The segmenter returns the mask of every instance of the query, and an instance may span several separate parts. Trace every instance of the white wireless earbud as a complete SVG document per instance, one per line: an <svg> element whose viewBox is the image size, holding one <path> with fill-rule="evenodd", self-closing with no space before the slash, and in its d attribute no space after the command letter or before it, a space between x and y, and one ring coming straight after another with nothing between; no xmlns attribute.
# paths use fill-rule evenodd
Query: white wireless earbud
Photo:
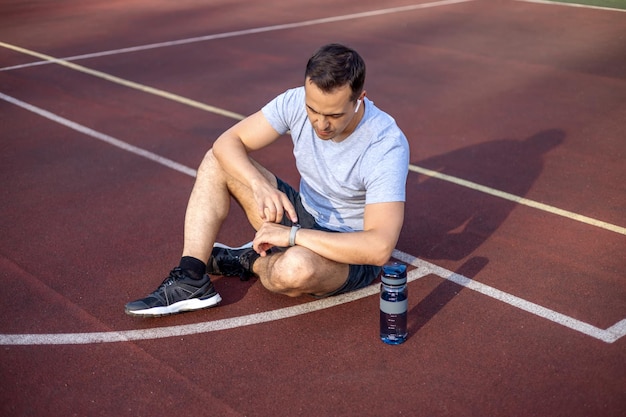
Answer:
<svg viewBox="0 0 626 417"><path fill-rule="evenodd" d="M357 113L360 107L362 100L360 99L357 100L357 105L355 109L355 113Z"/></svg>

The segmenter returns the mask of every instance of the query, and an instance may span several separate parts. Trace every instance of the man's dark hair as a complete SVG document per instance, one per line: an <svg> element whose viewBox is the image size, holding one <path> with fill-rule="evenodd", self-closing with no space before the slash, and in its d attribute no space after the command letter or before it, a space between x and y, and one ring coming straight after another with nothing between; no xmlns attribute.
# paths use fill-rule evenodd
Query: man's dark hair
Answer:
<svg viewBox="0 0 626 417"><path fill-rule="evenodd" d="M340 44L328 44L317 50L307 63L305 74L305 79L310 78L313 83L324 92L329 93L349 83L349 85L352 91L351 100L356 100L362 92L364 86L366 70L365 62L359 54L352 49Z"/></svg>

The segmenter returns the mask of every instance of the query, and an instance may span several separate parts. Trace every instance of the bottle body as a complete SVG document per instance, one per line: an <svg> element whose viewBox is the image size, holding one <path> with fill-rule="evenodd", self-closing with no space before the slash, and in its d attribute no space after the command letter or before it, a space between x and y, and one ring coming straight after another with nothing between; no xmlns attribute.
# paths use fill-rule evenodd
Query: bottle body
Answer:
<svg viewBox="0 0 626 417"><path fill-rule="evenodd" d="M380 306L380 337L382 341L388 344L401 344L406 340L408 332L407 327L408 299L408 290L406 280L406 266L399 264L392 264L384 266L381 277Z"/></svg>

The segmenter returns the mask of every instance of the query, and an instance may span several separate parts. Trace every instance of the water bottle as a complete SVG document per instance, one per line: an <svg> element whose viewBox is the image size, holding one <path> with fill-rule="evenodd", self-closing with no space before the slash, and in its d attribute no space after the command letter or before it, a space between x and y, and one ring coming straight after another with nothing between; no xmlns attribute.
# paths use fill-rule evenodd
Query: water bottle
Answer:
<svg viewBox="0 0 626 417"><path fill-rule="evenodd" d="M398 263L393 263L384 266L381 273L380 310L380 337L383 342L394 345L402 343L406 340L407 334L407 322L408 300L406 265Z"/></svg>

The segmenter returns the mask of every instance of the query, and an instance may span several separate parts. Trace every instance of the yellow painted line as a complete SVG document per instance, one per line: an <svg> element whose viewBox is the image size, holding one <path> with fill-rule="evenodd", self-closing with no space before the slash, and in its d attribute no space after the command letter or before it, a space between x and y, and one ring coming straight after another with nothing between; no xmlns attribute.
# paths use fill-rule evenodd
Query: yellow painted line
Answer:
<svg viewBox="0 0 626 417"><path fill-rule="evenodd" d="M547 212L604 229L624 235L626 235L626 228L595 219L572 212L524 198L519 196L494 189L463 179L413 165L410 165L409 169L414 172L436 178L491 195L523 205L538 209Z"/></svg>
<svg viewBox="0 0 626 417"><path fill-rule="evenodd" d="M125 53L129 53L143 51L151 49L174 46L206 41L258 34L282 30L295 29L317 25L327 24L399 13L403 13L417 10L463 3L469 2L475 0L443 0L433 2L416 4L368 11L290 23L239 30L171 41L161 42L118 49L85 54L62 58L68 61ZM35 62L1 68L0 71L4 71L46 64L50 64L51 61L43 61Z"/></svg>
<svg viewBox="0 0 626 417"><path fill-rule="evenodd" d="M151 94L198 109L238 120L242 120L246 116L203 103L182 96L131 81L118 77L61 59L13 45L0 41L0 46L18 52L44 60L102 79L140 91Z"/></svg>
<svg viewBox="0 0 626 417"><path fill-rule="evenodd" d="M238 120L245 119L243 115L209 105L158 89L137 83L95 70L61 59L13 45L0 41L0 46L60 65L102 79L140 91L151 94L198 109ZM626 236L626 228L618 226L541 203L465 180L413 165L408 166L411 171L446 181L488 194L554 214L621 234Z"/></svg>

